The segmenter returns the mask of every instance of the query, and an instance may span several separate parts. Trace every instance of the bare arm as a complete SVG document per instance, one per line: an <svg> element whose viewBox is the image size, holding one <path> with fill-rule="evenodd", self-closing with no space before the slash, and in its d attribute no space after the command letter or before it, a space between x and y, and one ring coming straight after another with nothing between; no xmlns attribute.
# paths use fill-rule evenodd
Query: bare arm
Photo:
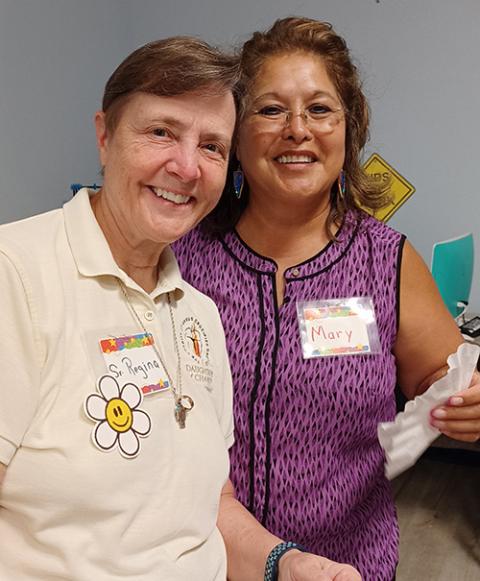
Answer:
<svg viewBox="0 0 480 581"><path fill-rule="evenodd" d="M242 506L236 498L232 482L228 481L222 492L219 511L218 526L222 534L227 548L228 566L228 581L235 581L239 579L262 579L265 563L269 553L273 547L282 541L264 529L261 536L257 538L257 527L262 528L254 517ZM256 549L254 553L250 553L249 546L256 544ZM241 571L243 574L234 574Z"/></svg>
<svg viewBox="0 0 480 581"><path fill-rule="evenodd" d="M426 265L410 245L406 243L401 268L400 291L400 316L399 329L394 350L397 360L398 380L404 394L410 399L423 392L435 381L444 375L448 368L446 361L448 355L455 352L460 344L464 342L455 322L446 308ZM432 410L431 423L447 436L462 441L472 442L480 440L480 375L474 372L469 388L449 398L446 403Z"/></svg>
<svg viewBox="0 0 480 581"><path fill-rule="evenodd" d="M406 241L403 253L400 278L400 314L399 327L394 351L397 361L398 382L404 394L410 399L423 392L437 379L446 373L447 368L446 359L450 354L455 352L460 344L464 342L455 322L445 306L433 279L425 263L410 244Z"/></svg>
<svg viewBox="0 0 480 581"><path fill-rule="evenodd" d="M227 550L228 572L228 581L263 581L266 561L271 549L283 540L268 532L243 506L236 498L232 483L228 481L222 492L218 521L218 526L224 539ZM361 581L361 577L353 567L333 562L325 558L291 549L280 559L279 581Z"/></svg>

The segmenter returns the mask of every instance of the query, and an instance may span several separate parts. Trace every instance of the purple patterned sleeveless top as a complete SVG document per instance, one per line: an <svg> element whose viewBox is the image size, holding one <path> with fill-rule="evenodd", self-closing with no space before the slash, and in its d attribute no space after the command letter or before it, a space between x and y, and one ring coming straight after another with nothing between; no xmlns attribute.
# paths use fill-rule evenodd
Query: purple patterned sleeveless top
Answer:
<svg viewBox="0 0 480 581"><path fill-rule="evenodd" d="M276 299L274 262L253 252L232 232L221 239L212 239L198 228L173 245L184 278L215 301L222 317L232 369L234 388L235 443L231 451L232 479L240 500L270 531L284 539L299 542L312 552L358 567L365 581L392 581L398 558L398 529L390 485L384 476L384 456L377 438L377 423L394 419L396 372L392 351L397 331L399 269L404 237L387 226L366 215L352 212L347 216L335 242L331 242L319 254L287 271L284 303L279 308ZM348 297L371 296L374 303L382 351L375 355L356 355L303 359L296 312L296 301Z"/></svg>

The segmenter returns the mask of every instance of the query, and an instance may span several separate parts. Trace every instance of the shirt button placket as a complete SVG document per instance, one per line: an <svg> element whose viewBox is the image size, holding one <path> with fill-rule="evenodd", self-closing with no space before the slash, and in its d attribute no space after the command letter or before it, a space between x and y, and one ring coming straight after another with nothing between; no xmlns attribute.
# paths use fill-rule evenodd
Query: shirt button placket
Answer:
<svg viewBox="0 0 480 581"><path fill-rule="evenodd" d="M146 321L150 322L154 320L155 319L155 315L154 311L150 310L148 310L144 313L144 317Z"/></svg>

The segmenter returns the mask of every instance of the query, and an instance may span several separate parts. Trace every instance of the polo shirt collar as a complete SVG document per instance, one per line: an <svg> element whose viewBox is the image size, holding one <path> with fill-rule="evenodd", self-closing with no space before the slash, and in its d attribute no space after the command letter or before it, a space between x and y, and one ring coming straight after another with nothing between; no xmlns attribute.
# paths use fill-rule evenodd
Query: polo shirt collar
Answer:
<svg viewBox="0 0 480 581"><path fill-rule="evenodd" d="M87 277L112 276L120 279L126 286L144 293L146 292L120 268L115 261L107 241L94 215L90 202L90 197L94 193L83 187L74 197L63 206L65 225L67 236L72 254L80 274ZM183 294L183 281L173 252L167 246L160 257L159 278L156 288L149 294L153 298L161 294L178 290Z"/></svg>

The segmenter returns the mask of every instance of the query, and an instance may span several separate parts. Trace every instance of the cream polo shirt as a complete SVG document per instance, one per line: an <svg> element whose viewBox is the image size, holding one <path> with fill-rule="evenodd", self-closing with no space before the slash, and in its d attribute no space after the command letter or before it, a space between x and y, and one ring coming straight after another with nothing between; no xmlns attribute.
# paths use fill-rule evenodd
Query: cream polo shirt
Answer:
<svg viewBox="0 0 480 581"><path fill-rule="evenodd" d="M164 250L157 288L148 295L117 266L92 211L87 190L82 190L61 209L0 227L0 364L2 372L0 387L0 461L8 466L0 495L0 577L1 581L48 580L224 581L226 577L225 548L216 524L220 492L229 474L228 448L233 442L231 381L220 318L212 301L182 281L171 250ZM102 339L122 340L144 333L122 293L118 280L123 280L133 307L149 333L153 335L173 379L176 375L176 358L167 297L171 293L184 391L195 401L183 431L176 424L171 390L146 395L137 407L131 403L134 416L145 420L138 434L122 426L141 447L135 458L121 453L119 430L114 448L105 452L95 442L96 427L110 423L88 417L85 408L88 396L102 397L95 384L100 376L108 373L121 391L127 382L142 387L149 356L118 365L101 353ZM152 428L144 437L146 413ZM102 409L105 421L108 409L121 413L120 407Z"/></svg>

